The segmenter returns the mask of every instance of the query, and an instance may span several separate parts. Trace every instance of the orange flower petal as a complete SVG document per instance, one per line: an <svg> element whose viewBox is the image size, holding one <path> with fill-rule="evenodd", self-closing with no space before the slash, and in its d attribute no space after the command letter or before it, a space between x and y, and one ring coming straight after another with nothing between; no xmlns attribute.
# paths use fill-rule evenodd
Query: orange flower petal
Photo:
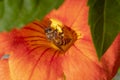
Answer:
<svg viewBox="0 0 120 80"><path fill-rule="evenodd" d="M23 39L21 37L20 32L16 31L18 30L14 30L9 33L5 32L4 32L0 34L0 57L4 55L5 54L9 54L14 53L11 51L13 51L17 48L15 47L20 47L18 46L20 42L21 45L21 43L24 44Z"/></svg>
<svg viewBox="0 0 120 80"><path fill-rule="evenodd" d="M57 54L60 54L59 51L57 51L48 46L45 46L41 44L46 44L45 36L43 34L43 29L40 28L40 24L37 20L34 24L34 22L27 25L22 29L20 30L14 30L7 35L6 34L6 38L12 37L12 39L8 40L8 44L4 44L8 47L12 47L9 49L13 52L12 53L10 56L9 60L10 72L12 80L39 80L37 79L44 80L48 80L48 77L51 80L55 80L60 79L64 77L61 65L62 60L61 57L58 57ZM5 45L0 45L3 46Z"/></svg>
<svg viewBox="0 0 120 80"><path fill-rule="evenodd" d="M86 4L87 4L87 0L65 0L65 1L61 7L57 10L53 10L48 16L49 17L55 18L61 21L66 25L68 26L72 26L73 24L81 13L81 11L85 8L83 7L87 7ZM81 23L80 21L79 23Z"/></svg>
<svg viewBox="0 0 120 80"><path fill-rule="evenodd" d="M16 49L16 51L14 51L18 54L12 54L9 61L10 65L11 76L13 80L39 80L37 79L42 80L48 80L49 77L49 80L56 80L63 77L62 67L61 66L62 58L59 57L59 58L56 57L58 56L54 54L59 53L55 51L50 48L46 48L42 47L44 48L40 48L33 50L29 51L23 50L25 49L20 50L20 51ZM22 54L24 55L21 55ZM19 75L16 75L17 74Z"/></svg>
<svg viewBox="0 0 120 80"><path fill-rule="evenodd" d="M116 75L118 68L119 70L120 62L120 34L118 34L118 35L112 44L103 56L101 60L101 62L103 65L103 66L105 69L108 75L108 80L115 76L115 73Z"/></svg>
<svg viewBox="0 0 120 80"><path fill-rule="evenodd" d="M64 73L66 76L66 80L99 80L97 79L102 80L106 80L106 73L102 67L101 67L99 63L95 63L98 61L95 62L87 56L83 54L85 53L89 54L92 52L87 52L90 50L82 51L78 47L74 46L70 48L70 49L65 55L63 63L63 69Z"/></svg>
<svg viewBox="0 0 120 80"><path fill-rule="evenodd" d="M69 0L67 0L66 3L64 3L62 7L59 8L59 9L55 11L55 10L50 13L51 14L47 16L50 17L54 17L66 24L73 27L70 27L77 32L81 32L82 36L83 35L82 39L78 42L76 46L83 52L84 56L86 56L92 60L93 61L100 64L98 61L96 54L95 49L93 45L92 39L90 33L91 35L90 30L88 24L88 7L86 6L87 4L87 0L75 0L75 1L73 0L73 2ZM120 40L119 38L117 38L117 42L116 40L107 51L103 57L101 61L101 62L103 65L104 69L109 73L106 74L110 74L106 76L108 76L108 79L110 79L114 76L118 69L120 64L120 58L119 60L120 55L119 48L120 45L118 44ZM84 4L82 6L82 8L80 8L80 5L78 7L78 4ZM71 4L76 5L76 6L71 6ZM79 13L78 15L76 13ZM75 17L76 15L78 16L76 17ZM77 8L75 7L77 6ZM84 48L85 46L85 50ZM77 2L78 1L80 2ZM79 11L80 9L80 12Z"/></svg>
<svg viewBox="0 0 120 80"><path fill-rule="evenodd" d="M0 60L0 80L11 80L10 73L9 69L8 60Z"/></svg>

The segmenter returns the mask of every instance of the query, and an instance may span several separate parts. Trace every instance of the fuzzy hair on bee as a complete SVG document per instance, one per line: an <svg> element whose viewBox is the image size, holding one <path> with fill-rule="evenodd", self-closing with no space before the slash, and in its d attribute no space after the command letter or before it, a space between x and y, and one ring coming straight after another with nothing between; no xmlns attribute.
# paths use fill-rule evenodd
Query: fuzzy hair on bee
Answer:
<svg viewBox="0 0 120 80"><path fill-rule="evenodd" d="M58 30L51 27L47 27L45 30L45 32L47 39L53 42L56 46L60 46L68 44L70 41L70 39L66 38L64 38L64 32L62 32L64 31L60 32Z"/></svg>

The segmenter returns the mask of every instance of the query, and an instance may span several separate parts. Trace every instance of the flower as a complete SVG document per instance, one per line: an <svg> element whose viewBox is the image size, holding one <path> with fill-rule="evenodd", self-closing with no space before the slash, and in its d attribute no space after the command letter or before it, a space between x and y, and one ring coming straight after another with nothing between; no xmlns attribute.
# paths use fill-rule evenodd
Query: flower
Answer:
<svg viewBox="0 0 120 80"><path fill-rule="evenodd" d="M87 0L66 0L63 4L58 10L54 10L49 13L42 21L37 20L24 26L22 29L18 30L15 29L8 33L4 32L0 34L0 57L8 53L10 55L8 59L1 58L0 61L0 80L111 80L117 71L120 65L120 51L119 53L120 47L119 48L120 44L119 45L120 40L120 36L118 35L115 40L110 47L105 53L99 62L98 60L95 49L93 45L93 44L88 23L88 13Z"/></svg>

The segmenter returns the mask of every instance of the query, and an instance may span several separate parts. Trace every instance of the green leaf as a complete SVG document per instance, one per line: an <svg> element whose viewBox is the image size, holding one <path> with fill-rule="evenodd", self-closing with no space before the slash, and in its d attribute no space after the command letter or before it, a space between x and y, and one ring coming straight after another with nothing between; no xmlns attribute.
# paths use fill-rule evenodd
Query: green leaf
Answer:
<svg viewBox="0 0 120 80"><path fill-rule="evenodd" d="M0 31L8 31L14 28L19 28L23 26L23 25L28 23L36 19L41 19L50 11L54 8L57 8L62 4L63 0L0 0Z"/></svg>
<svg viewBox="0 0 120 80"><path fill-rule="evenodd" d="M120 33L120 0L89 0L88 2L89 8L90 6L89 15L89 22L91 29L92 36L94 44L96 48L97 54L99 58L102 56L109 47L117 35L119 31Z"/></svg>

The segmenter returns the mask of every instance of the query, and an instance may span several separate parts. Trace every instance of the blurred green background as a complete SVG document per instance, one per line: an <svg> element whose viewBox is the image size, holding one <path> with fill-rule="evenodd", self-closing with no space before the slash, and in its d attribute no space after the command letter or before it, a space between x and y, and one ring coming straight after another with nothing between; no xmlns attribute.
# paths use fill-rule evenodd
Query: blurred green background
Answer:
<svg viewBox="0 0 120 80"><path fill-rule="evenodd" d="M57 9L59 6L60 5L62 4L63 0L0 0L0 31L8 31L14 28L18 28L22 27L26 24L32 21L37 19L41 19L49 12L53 9Z"/></svg>

